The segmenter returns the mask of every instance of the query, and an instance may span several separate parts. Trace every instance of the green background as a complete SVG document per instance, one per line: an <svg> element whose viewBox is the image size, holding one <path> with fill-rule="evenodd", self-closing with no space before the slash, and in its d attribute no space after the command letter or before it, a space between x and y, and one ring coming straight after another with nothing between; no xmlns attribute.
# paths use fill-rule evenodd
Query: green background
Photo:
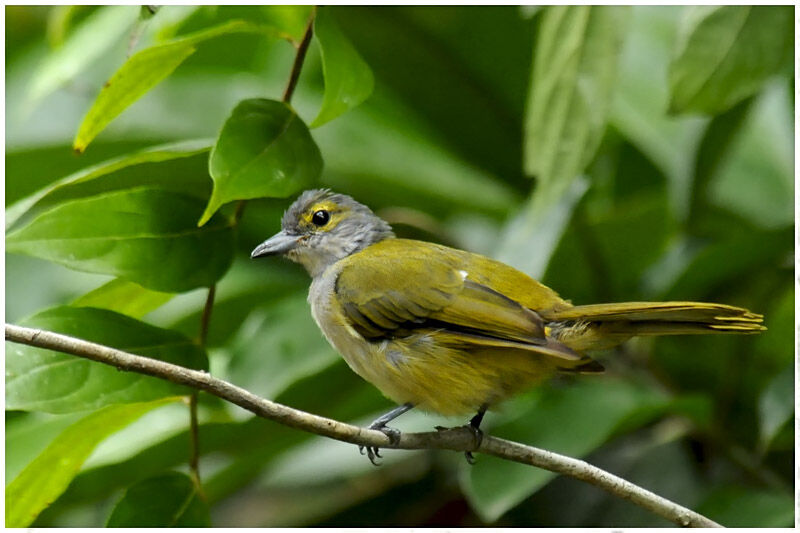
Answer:
<svg viewBox="0 0 800 533"><path fill-rule="evenodd" d="M207 285L219 279L207 344L208 367L214 375L287 405L356 424L365 424L393 405L347 368L318 332L306 305L307 275L285 259L250 261L249 250L279 229L280 215L299 191L313 183L352 195L390 222L399 236L432 240L499 258L531 274L577 304L632 300L704 300L742 306L764 315L768 330L761 335L638 339L596 356L607 368L607 374L556 380L508 402L484 421L488 433L582 458L728 526L788 526L794 523L794 270L793 7L339 7L321 10L291 107L244 123L234 110L245 99L281 99L296 51L284 38L301 39L310 7L162 7L154 16L133 7L6 7L6 321L62 331L203 369L206 357L195 346ZM104 389L95 369L35 371L58 355L6 344L6 504L24 524L85 527L113 525L316 526L539 526L626 527L667 526L668 522L573 479L479 455L472 468L454 451L384 451L384 464L376 469L351 446L261 420L206 395L199 396L202 499L187 478L189 418L185 404L169 399L186 391L146 381ZM411 412L395 422L405 432L466 422ZM74 462L74 469L43 481L60 453ZM285 172L291 179L278 190L258 174ZM251 198L237 227L233 227L234 200ZM204 206L216 216L197 228ZM271 126L293 124L287 137ZM258 172L235 172L250 162ZM261 158L259 141L273 149Z"/></svg>

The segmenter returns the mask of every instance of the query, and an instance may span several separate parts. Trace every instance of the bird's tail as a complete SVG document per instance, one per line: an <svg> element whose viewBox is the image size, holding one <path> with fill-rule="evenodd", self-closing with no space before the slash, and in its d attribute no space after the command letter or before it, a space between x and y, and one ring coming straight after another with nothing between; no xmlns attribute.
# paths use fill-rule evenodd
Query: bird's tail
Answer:
<svg viewBox="0 0 800 533"><path fill-rule="evenodd" d="M575 306L550 313L545 316L551 336L575 350L610 347L633 336L728 333L751 334L767 329L762 325L763 317L742 308L720 304L696 302L626 302L618 303Z"/></svg>

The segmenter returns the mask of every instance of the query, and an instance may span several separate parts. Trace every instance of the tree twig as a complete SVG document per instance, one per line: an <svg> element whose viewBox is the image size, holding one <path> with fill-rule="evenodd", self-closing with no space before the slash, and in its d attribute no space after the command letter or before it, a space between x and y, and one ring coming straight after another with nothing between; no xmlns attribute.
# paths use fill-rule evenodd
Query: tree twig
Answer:
<svg viewBox="0 0 800 533"><path fill-rule="evenodd" d="M241 407L261 417L304 431L358 445L403 449L445 449L457 451L475 451L492 455L500 458L534 466L572 477L590 483L646 509L681 526L708 527L721 527L712 520L583 461L533 447L486 435L476 450L472 432L465 427L422 433L403 433L396 444L392 444L384 433L355 426L301 411L264 399L230 383L213 377L207 373L128 353L106 346L48 331L6 324L5 329L6 340L70 354L113 366L119 369L148 375L207 392Z"/></svg>
<svg viewBox="0 0 800 533"><path fill-rule="evenodd" d="M317 7L313 7L310 15L304 35L301 42L298 47L290 75L290 77L283 96L282 101L286 103L290 102L302 69L303 62L313 33L313 25Z"/></svg>

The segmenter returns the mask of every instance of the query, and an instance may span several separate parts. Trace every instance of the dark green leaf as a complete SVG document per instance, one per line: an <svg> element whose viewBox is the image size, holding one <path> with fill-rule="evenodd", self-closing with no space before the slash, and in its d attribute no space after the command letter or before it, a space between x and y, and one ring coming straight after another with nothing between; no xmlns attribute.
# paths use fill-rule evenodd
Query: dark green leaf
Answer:
<svg viewBox="0 0 800 533"><path fill-rule="evenodd" d="M371 94L374 84L374 79L370 69L338 27L330 7L319 6L314 23L314 31L320 46L325 83L325 90L322 106L317 116L311 124L311 128L318 127L346 112L361 103Z"/></svg>
<svg viewBox="0 0 800 533"><path fill-rule="evenodd" d="M565 191L572 180L581 173L594 155L604 132L611 101L620 50L629 8L620 6L550 6L544 13L535 49L533 73L525 124L525 169L528 174L536 176L540 184L537 194L555 198Z"/></svg>
<svg viewBox="0 0 800 533"><path fill-rule="evenodd" d="M124 427L148 411L175 399L163 399L157 401L110 406L88 415L66 429L32 462L7 486L5 494L6 527L25 527L31 524L39 514L62 493L77 474L81 466L97 445L110 434Z"/></svg>
<svg viewBox="0 0 800 533"><path fill-rule="evenodd" d="M81 124L72 145L77 152L83 152L90 142L120 113L165 78L189 56L194 53L196 45L206 40L230 33L261 33L278 38L281 34L275 28L253 24L239 20L193 33L169 42L144 49L131 56L126 62L105 84Z"/></svg>
<svg viewBox="0 0 800 533"><path fill-rule="evenodd" d="M321 155L306 126L289 106L281 102L263 99L249 99L239 103L226 122L212 151L209 166L209 171L214 181L214 190L199 225L203 225L223 204L230 201L263 197L285 197L307 188L316 182L323 168Z"/></svg>
<svg viewBox="0 0 800 533"><path fill-rule="evenodd" d="M760 489L747 489L743 487L731 486L724 486L714 490L706 500L696 510L726 527L776 528L791 527L794 522L794 500L791 494Z"/></svg>
<svg viewBox="0 0 800 533"><path fill-rule="evenodd" d="M147 401L168 396L187 395L187 389L169 382L140 374L120 372L113 367L75 356L15 343L6 343L6 409L37 410L55 413L64 413L97 408L111 404ZM22 322L21 325L53 331L190 368L207 370L208 362L204 351L189 339L178 333L155 327L107 310L89 308L59 307L44 311Z"/></svg>
<svg viewBox="0 0 800 533"><path fill-rule="evenodd" d="M229 267L233 253L233 231L229 221L220 215L204 228L198 228L195 223L202 210L202 201L192 196L153 189L130 189L67 202L42 214L26 226L7 236L6 250L51 260L77 270L117 276L157 291L180 292L215 283Z"/></svg>
<svg viewBox="0 0 800 533"><path fill-rule="evenodd" d="M602 444L613 432L616 426L622 422L643 403L657 403L660 396L653 391L640 388L619 380L596 378L571 384L567 387L546 389L533 405L511 422L492 429L493 435L529 444L573 457L583 457ZM557 474L488 456L482 456L474 466L462 470L461 487L474 510L487 522L494 522L507 511L541 488Z"/></svg>
<svg viewBox="0 0 800 533"><path fill-rule="evenodd" d="M208 151L212 145L212 140L193 140L166 144L147 148L93 165L61 179L27 197L17 201L6 209L6 226L7 230L26 213L35 208L41 208L52 205L51 198L57 197L54 193L68 187L93 180L131 166L146 163L154 163L189 157Z"/></svg>
<svg viewBox="0 0 800 533"><path fill-rule="evenodd" d="M195 484L187 475L174 472L165 474L142 481L130 487L114 508L107 522L106 527L210 527L210 519L208 505L199 498Z"/></svg>
<svg viewBox="0 0 800 533"><path fill-rule="evenodd" d="M690 7L684 18L681 37L669 73L671 95L670 110L677 113L692 112L714 114L724 111L759 90L766 79L782 70L793 49L794 23L792 6L708 6Z"/></svg>
<svg viewBox="0 0 800 533"><path fill-rule="evenodd" d="M70 304L76 307L91 307L107 309L135 318L140 318L170 300L175 295L150 290L132 282L119 279L115 279L80 297Z"/></svg>

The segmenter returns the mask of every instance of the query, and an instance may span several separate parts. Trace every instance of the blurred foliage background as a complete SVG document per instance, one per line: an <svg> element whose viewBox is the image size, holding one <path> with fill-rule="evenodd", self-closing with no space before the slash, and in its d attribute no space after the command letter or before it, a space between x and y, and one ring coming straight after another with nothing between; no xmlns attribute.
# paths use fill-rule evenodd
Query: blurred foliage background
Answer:
<svg viewBox="0 0 800 533"><path fill-rule="evenodd" d="M575 303L634 300L706 300L741 306L764 314L768 331L756 337L718 336L639 339L597 356L608 369L606 375L558 379L509 402L484 423L491 434L582 458L728 526L788 526L794 524L794 251L793 7L374 7L334 7L329 14L374 75L374 91L362 105L311 131L325 164L319 184L352 195L392 223L398 235L432 240L497 257L537 277ZM580 482L481 455L471 468L459 453L384 451L384 464L376 469L350 445L309 435L263 420L205 395L200 395L200 468L206 500L198 499L188 479L189 418L186 406L172 402L137 411L131 403L87 410L11 389L7 380L6 484L15 483L30 465L81 434L86 448L57 498L32 523L36 526L160 525L147 500L190 502L177 525L252 526L666 526L670 523ZM303 6L223 7L164 6L154 16L131 7L6 6L6 220L24 226L13 206L59 179L107 160L167 142L206 139L180 157L142 161L48 195L38 211L47 215L66 201L146 185L209 199L208 149L237 103L246 98L281 98L296 50L284 40L260 33L229 33L205 40L172 73L110 123L80 156L71 149L78 128L106 80L137 50L237 19L274 26L299 40L311 9ZM301 268L281 260L250 262L249 250L274 232L293 197L251 200L237 229L232 263L219 282L208 338L208 366L214 375L289 406L362 425L392 405L349 369L318 332L305 301L308 280ZM68 304L108 308L195 339L207 290L158 293L115 277L69 269L41 252L6 255L6 321L14 323L50 307ZM303 121L311 124L324 99L323 58L312 41L292 104ZM408 431L466 422L411 412L395 424ZM118 338L109 332L107 342L132 348L141 337L122 331L130 324L117 318ZM102 311L85 310L81 320L88 334L109 324ZM147 330L157 344L174 338L161 329ZM58 323L58 309L37 319ZM215 261L205 249L197 261Z"/></svg>

